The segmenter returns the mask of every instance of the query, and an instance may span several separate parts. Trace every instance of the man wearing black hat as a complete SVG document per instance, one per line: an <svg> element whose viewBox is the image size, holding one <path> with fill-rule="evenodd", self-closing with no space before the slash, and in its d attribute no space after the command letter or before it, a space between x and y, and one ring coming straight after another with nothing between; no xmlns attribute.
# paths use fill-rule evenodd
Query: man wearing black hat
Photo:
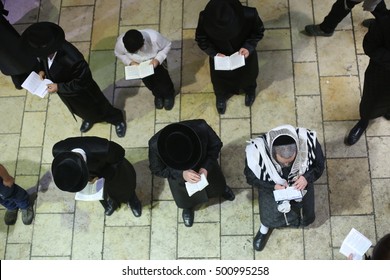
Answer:
<svg viewBox="0 0 390 280"><path fill-rule="evenodd" d="M258 198L260 213L260 228L255 237L253 243L255 251L262 251L266 244L273 228L292 226L296 227L301 226L307 226L314 222L315 218L314 195L314 181L320 178L324 169L324 164L325 160L321 146L316 137L316 132L303 128L295 128L290 125L282 125L271 130L267 133L250 141L246 148L246 165L244 171L248 184L258 188ZM274 190L284 190L288 187L291 187L303 196L301 199L297 197L283 200L277 202L274 196Z"/></svg>
<svg viewBox="0 0 390 280"><path fill-rule="evenodd" d="M151 91L155 98L154 102L156 109L162 109L171 110L174 105L174 87L168 71L166 58L171 48L171 42L166 38L156 31L151 29L145 29L139 30L131 29L118 37L115 48L115 55L122 61L124 65L137 65L145 61L150 60L154 68L154 74L143 78L142 80L146 87Z"/></svg>
<svg viewBox="0 0 390 280"><path fill-rule="evenodd" d="M256 8L246 7L242 6L239 0L211 0L206 6L204 11L200 12L195 39L199 46L209 57L211 79L216 97L216 106L219 113L224 115L226 108L226 102L233 94L237 94L242 89L245 93L245 106L251 106L255 99L255 93L257 85L256 80L259 71L257 54L256 49L257 43L263 38L264 32L264 28L263 23L258 14ZM236 52L238 52L245 57L245 66L236 69L231 71L223 71L215 70L214 61L214 56L229 56Z"/></svg>
<svg viewBox="0 0 390 280"><path fill-rule="evenodd" d="M17 89L22 89L21 85L31 72L38 69L38 61L36 57L32 55L26 53L23 49L21 45L20 35L15 29L8 21L8 20L4 17L8 15L8 11L4 9L4 4L0 0L0 35L2 39L0 46L0 70L4 75L11 76L12 80L14 84Z"/></svg>
<svg viewBox="0 0 390 280"><path fill-rule="evenodd" d="M40 77L49 79L54 82L48 85L48 92L51 93L57 92L61 99L72 113L83 119L80 131L84 133L91 129L94 123L103 122L107 122L114 125L118 137L124 137L126 132L126 122L122 111L112 106L106 98L93 78L88 64L81 53L70 43L65 40L65 35L63 29L56 24L49 22L38 22L28 27L22 34L22 42L25 49L40 59Z"/></svg>
<svg viewBox="0 0 390 280"><path fill-rule="evenodd" d="M87 185L88 181L93 181L99 178L104 178L104 200L100 201L105 209L105 214L109 216L119 207L122 202L127 203L136 217L141 217L142 206L135 192L136 184L136 174L134 169L130 162L125 158L125 150L118 144L109 140L97 137L73 137L60 141L53 146L52 153L54 157L51 168L54 182L59 189L70 192L79 192Z"/></svg>
<svg viewBox="0 0 390 280"><path fill-rule="evenodd" d="M222 142L211 127L202 119L190 120L171 124L162 129L149 140L149 157L150 167L152 174L160 177L167 178L172 194L177 206L183 209L182 215L185 226L190 227L193 225L194 217L194 207L202 203L207 202L209 198L221 196L228 200L233 201L235 196L230 187L226 185L226 181L218 162L219 153L222 147ZM209 184L202 190L195 193L190 197L185 186L185 182L192 183L200 182L202 173L206 177Z"/></svg>

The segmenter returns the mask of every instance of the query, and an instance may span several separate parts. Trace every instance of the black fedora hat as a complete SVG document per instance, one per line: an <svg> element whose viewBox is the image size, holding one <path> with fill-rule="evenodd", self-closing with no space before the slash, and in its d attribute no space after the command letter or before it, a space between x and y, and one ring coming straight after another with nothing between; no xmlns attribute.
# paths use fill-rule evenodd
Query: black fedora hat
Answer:
<svg viewBox="0 0 390 280"><path fill-rule="evenodd" d="M211 37L218 40L224 40L232 38L236 36L240 33L244 23L244 8L239 0L211 0L206 6L203 13L204 17L204 28L207 34Z"/></svg>
<svg viewBox="0 0 390 280"><path fill-rule="evenodd" d="M202 156L202 146L198 134L190 127L181 123L175 123L167 126L161 130L157 141L158 153L165 164L171 168L181 170L187 170L195 167L199 162Z"/></svg>
<svg viewBox="0 0 390 280"><path fill-rule="evenodd" d="M89 174L88 169L86 163L81 155L77 153L73 152L62 152L55 157L52 163L51 169L54 182L56 186L60 189L64 191L71 192L76 192L80 191L86 187L89 178Z"/></svg>
<svg viewBox="0 0 390 280"><path fill-rule="evenodd" d="M51 54L60 49L61 46L65 40L65 34L63 29L58 25L54 23L50 22L40 22L30 25L22 34L22 45L26 51L33 55L37 57L45 57Z"/></svg>

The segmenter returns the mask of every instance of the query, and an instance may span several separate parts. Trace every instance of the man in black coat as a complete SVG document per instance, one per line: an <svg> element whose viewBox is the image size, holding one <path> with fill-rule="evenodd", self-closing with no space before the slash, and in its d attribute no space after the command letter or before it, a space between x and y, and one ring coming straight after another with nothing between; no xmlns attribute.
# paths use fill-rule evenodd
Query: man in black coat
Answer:
<svg viewBox="0 0 390 280"><path fill-rule="evenodd" d="M14 84L17 89L22 89L21 85L31 72L38 68L38 61L36 57L32 55L26 53L23 49L21 45L20 35L15 29L8 21L5 17L9 13L4 8L3 4L0 0L0 34L1 38L0 51L0 70L4 75L11 76L12 80Z"/></svg>
<svg viewBox="0 0 390 280"><path fill-rule="evenodd" d="M63 29L56 24L49 22L38 22L28 27L22 34L22 41L24 48L32 54L39 58L40 62L40 70L39 75L54 82L48 85L48 92L51 93L57 92L61 99L72 113L83 119L80 129L81 132L86 132L91 129L94 123L103 122L114 124L118 137L124 137L126 132L126 122L122 111L113 107L106 98L93 78L88 64L81 53L70 43L65 40L65 35Z"/></svg>
<svg viewBox="0 0 390 280"><path fill-rule="evenodd" d="M376 20L376 22L370 26L368 33L365 36L363 42L363 47L366 55L370 56L370 61L365 73L363 92L362 98L360 104L360 119L356 125L351 130L345 140L346 145L353 145L358 141L366 129L369 123L369 120L383 116L388 120L390 120L390 38L390 15L388 17Z"/></svg>
<svg viewBox="0 0 390 280"><path fill-rule="evenodd" d="M346 17L357 4L363 2L363 10L369 11L374 15L375 19L379 19L388 16L390 12L387 8L384 0L336 0L327 16L326 16L321 24L311 25L305 26L306 35L311 36L322 36L329 37L333 35L334 31L339 23ZM369 27L371 23L375 21L374 19L367 19L363 21L363 26Z"/></svg>
<svg viewBox="0 0 390 280"><path fill-rule="evenodd" d="M233 201L235 196L230 187L226 185L226 181L218 162L219 153L222 147L222 142L211 127L202 119L190 120L171 124L162 129L149 140L149 155L150 169L152 174L160 177L167 178L174 199L178 207L183 209L182 215L185 226L191 227L194 219L194 212L193 208L199 204L207 202L209 198L221 196L228 200ZM189 196L186 187L186 183L198 183L204 175L209 184L203 189Z"/></svg>
<svg viewBox="0 0 390 280"><path fill-rule="evenodd" d="M55 144L52 149L52 153L54 157L51 168L54 182L59 189L70 192L79 192L87 185L88 181L93 182L97 179L104 178L104 200L100 201L105 209L105 214L110 215L119 207L121 203L127 203L136 217L141 216L142 206L135 192L136 184L136 174L134 169L130 162L125 158L125 150L118 144L109 140L97 137L73 137L61 141Z"/></svg>
<svg viewBox="0 0 390 280"><path fill-rule="evenodd" d="M244 171L248 184L258 188L258 200L260 212L260 227L254 239L253 244L255 250L259 252L263 250L272 231L275 228L291 226L309 226L315 219L315 209L314 182L322 175L324 168L325 160L321 146L317 140L315 132L304 128L296 128L290 125L282 125L271 130L265 134L250 141L246 148L246 165ZM303 198L291 198L277 202L274 195L274 190L284 190L288 187L291 187L303 195Z"/></svg>
<svg viewBox="0 0 390 280"><path fill-rule="evenodd" d="M245 105L250 106L254 103L257 84L256 80L259 71L257 54L256 49L257 43L263 38L264 32L264 25L258 14L256 8L246 7L242 6L239 0L211 0L206 6L204 11L200 12L195 38L198 45L209 57L211 79L216 97L216 104L217 110L220 114L224 114L226 109L226 102L233 94L237 94L241 88L245 93ZM214 56L229 56L237 52L245 57L245 66L229 71L215 70L214 61Z"/></svg>

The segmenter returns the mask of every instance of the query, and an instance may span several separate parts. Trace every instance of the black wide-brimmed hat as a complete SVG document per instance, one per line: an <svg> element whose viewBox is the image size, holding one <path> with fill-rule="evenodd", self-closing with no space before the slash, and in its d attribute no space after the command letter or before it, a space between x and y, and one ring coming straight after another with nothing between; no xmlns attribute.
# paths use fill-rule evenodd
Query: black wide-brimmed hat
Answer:
<svg viewBox="0 0 390 280"><path fill-rule="evenodd" d="M86 163L83 158L79 153L71 152L62 152L55 157L52 163L51 169L54 182L56 186L60 189L64 191L71 192L76 192L80 191L86 187L89 178L89 174L88 169Z"/></svg>
<svg viewBox="0 0 390 280"><path fill-rule="evenodd" d="M63 29L58 25L54 23L50 22L39 22L31 25L22 33L22 45L27 52L37 57L46 57L51 54L60 49L62 44L65 40L65 34Z"/></svg>
<svg viewBox="0 0 390 280"><path fill-rule="evenodd" d="M203 13L204 19L204 28L207 34L214 39L221 40L227 40L232 38L236 36L241 32L244 22L244 8L239 0L211 0L206 6Z"/></svg>
<svg viewBox="0 0 390 280"><path fill-rule="evenodd" d="M171 168L181 170L186 170L194 168L199 162L202 156L202 147L200 139L196 132L190 127L181 123L175 123L167 126L161 130L157 140L158 152L161 158L166 165Z"/></svg>
<svg viewBox="0 0 390 280"><path fill-rule="evenodd" d="M122 40L127 51L131 53L134 53L140 49L144 44L144 39L142 34L140 31L133 29L129 30L128 30L123 37Z"/></svg>

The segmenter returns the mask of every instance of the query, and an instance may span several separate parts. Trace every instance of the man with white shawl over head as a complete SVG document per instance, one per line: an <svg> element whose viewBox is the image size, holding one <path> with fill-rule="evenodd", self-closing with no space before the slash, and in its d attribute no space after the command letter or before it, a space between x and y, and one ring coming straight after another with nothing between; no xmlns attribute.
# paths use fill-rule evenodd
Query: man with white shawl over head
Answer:
<svg viewBox="0 0 390 280"><path fill-rule="evenodd" d="M271 233L273 228L292 226L294 227L307 226L315 220L314 201L314 183L323 173L325 160L321 146L316 137L316 132L305 128L295 128L290 125L283 125L273 129L266 133L256 138L249 141L246 150L246 165L244 171L248 184L258 188L260 217L261 224L259 230L254 239L253 244L255 250L259 252L263 250ZM294 200L275 201L273 190L286 189L288 187L292 187L302 192L303 198Z"/></svg>

